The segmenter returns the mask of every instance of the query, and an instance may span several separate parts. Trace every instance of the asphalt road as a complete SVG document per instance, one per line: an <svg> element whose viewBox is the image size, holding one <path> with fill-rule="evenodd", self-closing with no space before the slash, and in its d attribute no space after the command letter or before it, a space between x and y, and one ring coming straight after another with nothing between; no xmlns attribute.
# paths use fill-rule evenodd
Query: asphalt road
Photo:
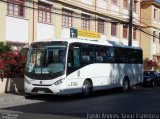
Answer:
<svg viewBox="0 0 160 119"><path fill-rule="evenodd" d="M19 99L16 99L11 102L11 104L7 103L5 107L5 104L1 102L0 105L0 112L2 113L0 117L6 119L3 117L15 117L11 119L68 119L66 118L71 119L92 118L97 119L113 117L122 118L122 114L131 114L126 117L131 119L136 117L137 118L141 118L142 117L138 114L145 113L143 114L154 113L160 113L160 87L152 88L145 88L139 87L141 88L133 89L128 92L124 93L118 90L119 89L114 90L110 90L100 91L95 93L90 97L86 98L82 98L82 97L78 95L68 96L51 96L46 95L36 96L31 99L27 99L23 98ZM153 115L151 116L157 116L154 118L160 118L159 115ZM125 119L125 115L123 115L124 117Z"/></svg>

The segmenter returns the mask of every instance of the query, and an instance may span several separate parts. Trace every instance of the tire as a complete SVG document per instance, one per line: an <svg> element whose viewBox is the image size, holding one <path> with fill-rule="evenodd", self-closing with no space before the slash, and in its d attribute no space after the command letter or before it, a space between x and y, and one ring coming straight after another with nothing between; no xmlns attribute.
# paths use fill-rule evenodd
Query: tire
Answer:
<svg viewBox="0 0 160 119"><path fill-rule="evenodd" d="M29 99L33 98L33 95L29 93L26 93L25 95L25 99Z"/></svg>
<svg viewBox="0 0 160 119"><path fill-rule="evenodd" d="M91 95L92 91L92 87L91 83L87 80L85 80L82 87L82 96L86 97L90 95Z"/></svg>
<svg viewBox="0 0 160 119"><path fill-rule="evenodd" d="M126 78L124 78L122 86L122 91L124 92L128 91L130 87L129 80Z"/></svg>

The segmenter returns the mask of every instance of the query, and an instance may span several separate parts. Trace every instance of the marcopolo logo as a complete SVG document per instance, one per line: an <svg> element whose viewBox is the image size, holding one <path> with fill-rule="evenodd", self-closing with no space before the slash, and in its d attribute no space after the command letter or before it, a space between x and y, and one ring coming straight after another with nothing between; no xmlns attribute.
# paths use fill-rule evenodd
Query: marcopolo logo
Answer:
<svg viewBox="0 0 160 119"><path fill-rule="evenodd" d="M40 80L40 84L43 84L42 80L41 82Z"/></svg>

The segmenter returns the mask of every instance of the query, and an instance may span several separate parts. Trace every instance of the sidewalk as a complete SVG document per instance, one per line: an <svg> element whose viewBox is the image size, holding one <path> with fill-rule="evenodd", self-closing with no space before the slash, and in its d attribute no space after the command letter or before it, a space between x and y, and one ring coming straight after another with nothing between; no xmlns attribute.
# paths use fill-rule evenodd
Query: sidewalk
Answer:
<svg viewBox="0 0 160 119"><path fill-rule="evenodd" d="M37 103L42 102L44 101L38 100L33 100L25 99L25 98L24 94L15 94L7 93L5 94L0 94L0 108L10 107L15 106L23 105Z"/></svg>
<svg viewBox="0 0 160 119"><path fill-rule="evenodd" d="M34 113L28 112L15 110L17 106L23 106L32 104L37 103L43 102L45 101L37 100L33 100L25 99L24 94L19 95L17 94L12 94L8 93L6 94L0 94L0 119L4 117L2 116L6 116L3 118L6 119L7 116L9 118L7 119L32 119L30 118L35 119L45 119L43 118L50 119L83 119L85 118L78 117L66 116L62 114L61 116L61 114L55 115L57 114L44 114L36 113L32 112ZM15 118L14 117L15 114ZM19 118L16 118L17 117Z"/></svg>
<svg viewBox="0 0 160 119"><path fill-rule="evenodd" d="M7 93L5 94L0 94L0 104L4 102L11 102L22 99L25 99L24 94L15 94Z"/></svg>

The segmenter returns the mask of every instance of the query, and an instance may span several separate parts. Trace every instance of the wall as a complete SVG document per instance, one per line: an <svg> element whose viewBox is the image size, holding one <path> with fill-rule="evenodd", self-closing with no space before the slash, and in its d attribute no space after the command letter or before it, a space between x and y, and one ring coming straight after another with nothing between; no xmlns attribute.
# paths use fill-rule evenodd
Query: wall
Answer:
<svg viewBox="0 0 160 119"><path fill-rule="evenodd" d="M19 93L24 92L24 79L22 78L8 78L10 79L3 78L5 79L0 79L0 94L3 93Z"/></svg>
<svg viewBox="0 0 160 119"><path fill-rule="evenodd" d="M54 38L54 26L52 25L41 23L37 23L37 41L44 40L45 39Z"/></svg>
<svg viewBox="0 0 160 119"><path fill-rule="evenodd" d="M27 43L28 41L28 20L18 18L6 16L6 33L5 31L6 35L6 39L7 41L18 42L23 42Z"/></svg>
<svg viewBox="0 0 160 119"><path fill-rule="evenodd" d="M5 41L6 37L5 39L5 28L6 20L6 16L5 18L7 11L7 7L5 3L4 2L0 2L0 41Z"/></svg>

